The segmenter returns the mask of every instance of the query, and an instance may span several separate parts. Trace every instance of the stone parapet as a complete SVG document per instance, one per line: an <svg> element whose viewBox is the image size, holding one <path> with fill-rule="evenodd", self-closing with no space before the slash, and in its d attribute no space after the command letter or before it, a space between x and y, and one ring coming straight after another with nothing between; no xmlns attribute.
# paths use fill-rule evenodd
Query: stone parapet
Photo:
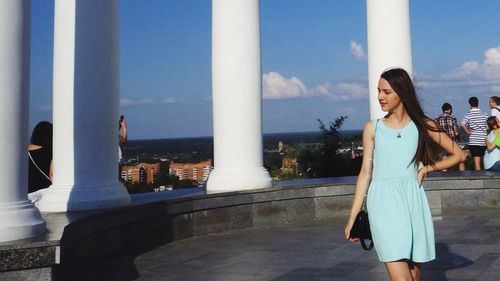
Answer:
<svg viewBox="0 0 500 281"><path fill-rule="evenodd" d="M28 278L37 274L45 280L63 280L83 269L107 260L129 253L145 251L175 240L201 235L257 226L325 219L336 217L347 217L350 208L355 182L355 177L312 179L276 183L270 188L220 193L207 193L202 189L192 189L170 192L132 195L132 205L116 209L91 212L51 213L43 214L49 230L47 235L30 239L0 243L0 280L34 280ZM437 174L427 179L424 183L434 217L439 220L442 209L487 207L500 207L500 173L479 172L481 173L468 172L459 174Z"/></svg>

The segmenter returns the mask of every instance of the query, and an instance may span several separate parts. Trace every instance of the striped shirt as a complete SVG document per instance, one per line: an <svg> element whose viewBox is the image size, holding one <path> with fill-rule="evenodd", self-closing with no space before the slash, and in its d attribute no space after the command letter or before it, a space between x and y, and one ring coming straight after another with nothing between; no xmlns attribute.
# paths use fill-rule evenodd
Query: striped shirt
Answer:
<svg viewBox="0 0 500 281"><path fill-rule="evenodd" d="M466 126L470 131L469 140L469 145L486 146L485 140L487 135L487 118L488 118L487 114L482 111L478 108L472 108L469 112L465 114L464 118L461 123L461 124Z"/></svg>
<svg viewBox="0 0 500 281"><path fill-rule="evenodd" d="M440 116L435 119L441 129L445 131L450 138L454 139L456 138L455 133L455 131L457 127L457 122L455 117L446 112L443 112Z"/></svg>

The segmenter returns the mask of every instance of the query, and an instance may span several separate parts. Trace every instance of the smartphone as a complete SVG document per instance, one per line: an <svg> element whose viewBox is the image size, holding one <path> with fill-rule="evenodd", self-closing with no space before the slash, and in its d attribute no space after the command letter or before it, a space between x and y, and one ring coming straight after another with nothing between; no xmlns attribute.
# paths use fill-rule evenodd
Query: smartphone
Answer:
<svg viewBox="0 0 500 281"><path fill-rule="evenodd" d="M120 115L119 125L119 129L121 129L123 120L124 120L124 115Z"/></svg>

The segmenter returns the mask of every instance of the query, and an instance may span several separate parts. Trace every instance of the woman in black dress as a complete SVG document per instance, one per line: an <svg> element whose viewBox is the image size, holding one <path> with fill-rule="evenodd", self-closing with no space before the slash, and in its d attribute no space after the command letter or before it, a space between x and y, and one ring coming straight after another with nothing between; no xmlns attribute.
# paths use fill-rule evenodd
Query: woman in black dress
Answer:
<svg viewBox="0 0 500 281"><path fill-rule="evenodd" d="M52 124L46 121L42 121L36 125L33 131L28 149L29 174L28 181L28 189L29 197L39 190L49 187L52 183L52 147L53 131ZM29 198L33 201L34 198Z"/></svg>

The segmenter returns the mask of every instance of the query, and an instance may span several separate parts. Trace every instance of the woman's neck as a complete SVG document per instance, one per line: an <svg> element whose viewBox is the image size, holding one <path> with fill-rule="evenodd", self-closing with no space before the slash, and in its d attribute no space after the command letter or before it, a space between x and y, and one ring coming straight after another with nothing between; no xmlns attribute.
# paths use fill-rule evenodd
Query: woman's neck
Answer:
<svg viewBox="0 0 500 281"><path fill-rule="evenodd" d="M411 119L407 112L402 108L400 110L399 108L394 111L390 112L389 113L386 117L387 120L395 127L401 127L407 124L410 120Z"/></svg>

